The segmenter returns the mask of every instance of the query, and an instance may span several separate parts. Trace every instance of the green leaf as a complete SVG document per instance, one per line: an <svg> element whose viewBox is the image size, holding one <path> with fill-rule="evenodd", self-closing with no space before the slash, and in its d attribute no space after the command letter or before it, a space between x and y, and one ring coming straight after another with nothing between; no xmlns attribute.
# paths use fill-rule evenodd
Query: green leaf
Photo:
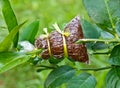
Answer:
<svg viewBox="0 0 120 88"><path fill-rule="evenodd" d="M86 73L83 73L77 76L74 76L73 78L69 80L67 87L68 88L95 88L96 84L96 79L94 78L95 77L90 74Z"/></svg>
<svg viewBox="0 0 120 88"><path fill-rule="evenodd" d="M8 31L4 29L0 29L0 41L1 43L3 39L8 35Z"/></svg>
<svg viewBox="0 0 120 88"><path fill-rule="evenodd" d="M111 54L109 58L109 63L113 65L119 65L120 67L120 45L116 45L118 46L115 46L111 52Z"/></svg>
<svg viewBox="0 0 120 88"><path fill-rule="evenodd" d="M9 36L8 34L0 44L0 52L8 51L10 48L13 42L15 36L19 30L23 25L24 24L26 23L24 21L23 23L15 27L9 34Z"/></svg>
<svg viewBox="0 0 120 88"><path fill-rule="evenodd" d="M93 51L96 51L99 50L97 51L105 49L109 49L109 47L110 45L103 43L98 43L100 42L96 43L90 43L89 48L90 46Z"/></svg>
<svg viewBox="0 0 120 88"><path fill-rule="evenodd" d="M9 0L0 0L0 2L2 6L2 12L6 23L8 28L9 32L15 27L18 25L16 17L14 13L10 4ZM15 38L14 41L14 45L16 48L17 45L19 33L17 33Z"/></svg>
<svg viewBox="0 0 120 88"><path fill-rule="evenodd" d="M23 30L21 34L20 35L20 41L28 40L29 42L34 43L34 40L39 28L39 21L35 21L30 24L24 29Z"/></svg>
<svg viewBox="0 0 120 88"><path fill-rule="evenodd" d="M117 33L119 36L120 38L120 18L119 20L116 24Z"/></svg>
<svg viewBox="0 0 120 88"><path fill-rule="evenodd" d="M22 53L12 52L3 52L1 53L0 54L0 73L2 73L14 67L23 63L24 63L29 60L29 56Z"/></svg>
<svg viewBox="0 0 120 88"><path fill-rule="evenodd" d="M120 67L115 67L109 71L106 77L106 88L119 88L120 86Z"/></svg>
<svg viewBox="0 0 120 88"><path fill-rule="evenodd" d="M102 31L103 30L96 25L92 24L89 22L83 19L81 21L84 35L84 37L90 39L90 38L94 39L98 39L101 35ZM108 48L108 46L106 44L102 43L87 43L86 46L87 44L87 48L94 50L98 50Z"/></svg>
<svg viewBox="0 0 120 88"><path fill-rule="evenodd" d="M113 30L117 21L118 18L119 20L120 16L120 1L118 0L83 0L84 5L88 12L88 13L92 20L103 28L104 28L105 31L106 29L107 28L113 28Z"/></svg>
<svg viewBox="0 0 120 88"><path fill-rule="evenodd" d="M87 21L83 19L81 21L84 35L85 38L99 38L100 36L101 29L96 25L94 25Z"/></svg>
<svg viewBox="0 0 120 88"><path fill-rule="evenodd" d="M113 39L115 37L113 35L108 32L104 31L102 31L101 34L101 38L106 39Z"/></svg>
<svg viewBox="0 0 120 88"><path fill-rule="evenodd" d="M54 57L50 57L49 60L50 63L52 64L56 64L62 61L64 58L58 59Z"/></svg>
<svg viewBox="0 0 120 88"><path fill-rule="evenodd" d="M73 77L75 73L75 70L72 68L68 66L64 65L65 66L60 66L60 67L52 71L48 76L45 82L44 87L47 88L54 88L61 85L61 84L65 83Z"/></svg>

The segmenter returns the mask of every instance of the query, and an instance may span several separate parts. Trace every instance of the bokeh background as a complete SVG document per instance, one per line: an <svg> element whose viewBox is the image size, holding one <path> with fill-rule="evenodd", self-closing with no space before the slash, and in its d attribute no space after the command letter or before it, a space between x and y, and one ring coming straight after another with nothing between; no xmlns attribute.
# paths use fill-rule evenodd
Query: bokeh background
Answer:
<svg viewBox="0 0 120 88"><path fill-rule="evenodd" d="M40 24L39 31L37 35L35 36L37 36L42 33L43 33L43 28L46 27L50 30L52 30L52 23L53 25L56 21L58 23L61 28L63 28L66 23L68 22L77 15L80 15L80 17L92 22L89 17L82 3L82 0L9 0L11 4L17 18L18 22L18 23L22 23L23 21L28 20L28 22L27 24L31 23L32 21L39 20ZM43 88L45 79L49 73L51 71L49 70L41 72L36 72L35 67L32 65L28 63L24 63L26 64L21 65L2 74L0 74L0 88ZM90 64L88 65L80 63L76 63L76 65L78 68L85 67L93 67L97 68L98 67L102 67L106 66L108 56L102 55L90 55L89 53L90 60ZM96 78L98 82L97 83L97 87L95 88L105 88L104 81L105 83L105 78L107 71L107 70L105 71L98 71L96 72L90 71ZM8 33L8 32L6 28L6 24L5 24L0 8L0 42ZM64 84L63 86L57 88L65 88ZM45 64L47 64L46 62Z"/></svg>

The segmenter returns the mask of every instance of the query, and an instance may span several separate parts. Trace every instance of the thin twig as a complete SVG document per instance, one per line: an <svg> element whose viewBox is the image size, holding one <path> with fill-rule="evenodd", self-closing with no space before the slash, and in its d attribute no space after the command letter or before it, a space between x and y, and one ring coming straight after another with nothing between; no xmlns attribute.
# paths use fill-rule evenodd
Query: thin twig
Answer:
<svg viewBox="0 0 120 88"><path fill-rule="evenodd" d="M110 54L110 50L109 52L94 52L92 53L93 55L100 54L98 55L103 54L101 55L106 54Z"/></svg>
<svg viewBox="0 0 120 88"><path fill-rule="evenodd" d="M96 43L98 42L103 43L107 43L105 44L110 43L120 43L120 39L80 39L75 43L79 43L77 44L82 43L89 43L91 42Z"/></svg>
<svg viewBox="0 0 120 88"><path fill-rule="evenodd" d="M39 50L35 50L25 53L28 55L29 55L42 52L43 49L37 49Z"/></svg>
<svg viewBox="0 0 120 88"><path fill-rule="evenodd" d="M95 71L106 70L112 68L114 66L107 66L107 67L95 68L83 68L77 70L86 71Z"/></svg>
<svg viewBox="0 0 120 88"><path fill-rule="evenodd" d="M57 65L53 66L49 66L43 65L39 65L36 67L40 68L44 68L55 69L58 67Z"/></svg>

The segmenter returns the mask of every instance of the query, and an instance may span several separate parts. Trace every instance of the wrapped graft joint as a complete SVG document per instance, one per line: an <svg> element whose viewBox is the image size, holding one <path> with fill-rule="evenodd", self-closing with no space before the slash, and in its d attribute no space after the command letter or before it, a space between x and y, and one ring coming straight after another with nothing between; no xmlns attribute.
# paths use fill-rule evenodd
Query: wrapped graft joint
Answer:
<svg viewBox="0 0 120 88"><path fill-rule="evenodd" d="M63 32L57 29L56 30L51 32L47 37L38 37L35 41L35 47L40 48L38 49L42 48L44 49L42 53L40 53L41 57L44 59L49 59L51 56L57 58L57 59L61 59L65 57L72 59L76 61L88 63L89 61L87 51L85 44L75 44L76 41L80 39L84 38L83 35L82 28L80 23L80 19L79 16L77 16L74 18L68 23L63 31ZM64 33L68 33L68 36L64 35ZM56 28L58 28L57 26Z"/></svg>

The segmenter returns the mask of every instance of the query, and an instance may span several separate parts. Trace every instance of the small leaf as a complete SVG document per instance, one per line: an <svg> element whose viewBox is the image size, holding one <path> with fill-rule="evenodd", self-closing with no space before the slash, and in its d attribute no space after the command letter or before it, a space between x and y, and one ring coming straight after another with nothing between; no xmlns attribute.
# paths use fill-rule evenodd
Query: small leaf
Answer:
<svg viewBox="0 0 120 88"><path fill-rule="evenodd" d="M23 40L28 41L30 41L28 42L34 43L34 40L36 35L38 31L39 25L39 21L35 21L30 24L24 29L23 30L20 35L20 41L25 41Z"/></svg>
<svg viewBox="0 0 120 88"><path fill-rule="evenodd" d="M106 77L106 88L119 88L120 86L120 67L115 67L111 69L108 73Z"/></svg>
<svg viewBox="0 0 120 88"><path fill-rule="evenodd" d="M22 53L12 52L3 52L1 53L0 54L0 73L2 73L14 67L23 63L24 63L29 60L29 56Z"/></svg>
<svg viewBox="0 0 120 88"><path fill-rule="evenodd" d="M61 84L65 83L73 77L75 73L75 70L72 68L68 66L64 65L65 66L60 66L60 67L52 71L48 76L45 82L44 87L47 88L56 88L56 87L61 85Z"/></svg>
<svg viewBox="0 0 120 88"><path fill-rule="evenodd" d="M4 39L0 44L0 52L7 51L9 50L13 42L13 40L16 34L23 25L24 23L25 25L25 22L15 27Z"/></svg>
<svg viewBox="0 0 120 88"><path fill-rule="evenodd" d="M113 65L119 65L120 67L120 45L116 45L118 46L115 46L111 52L111 54L109 58L109 63Z"/></svg>
<svg viewBox="0 0 120 88"><path fill-rule="evenodd" d="M8 28L9 32L15 27L18 25L16 17L10 4L9 0L0 0L0 3L3 3L1 4L2 6L2 12L6 23ZM19 33L17 33L15 38L14 41L14 45L16 48L17 45Z"/></svg>
<svg viewBox="0 0 120 88"><path fill-rule="evenodd" d="M105 31L106 29L107 28L114 28L114 27L116 23L118 18L120 18L120 1L118 0L83 0L84 5L88 12L88 13L93 21L103 28L104 28Z"/></svg>
<svg viewBox="0 0 120 88"><path fill-rule="evenodd" d="M87 73L83 73L77 76L75 76L71 79L70 80L68 83L67 88L95 88L96 84L96 79L94 78L95 77L90 74Z"/></svg>

